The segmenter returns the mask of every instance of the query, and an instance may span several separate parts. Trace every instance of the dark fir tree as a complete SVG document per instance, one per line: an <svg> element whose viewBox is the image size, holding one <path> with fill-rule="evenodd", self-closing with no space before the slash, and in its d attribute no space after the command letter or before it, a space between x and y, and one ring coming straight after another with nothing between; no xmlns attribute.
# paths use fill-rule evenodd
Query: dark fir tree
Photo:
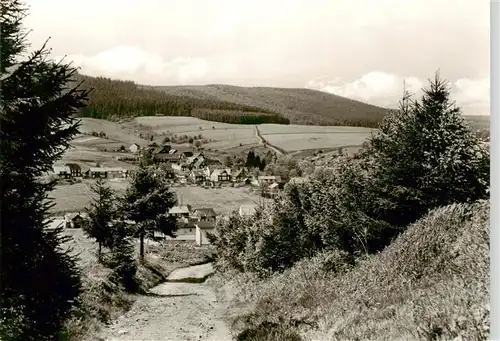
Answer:
<svg viewBox="0 0 500 341"><path fill-rule="evenodd" d="M373 207L368 208L369 215L393 226L402 228L422 217L431 209L453 203L471 202L488 197L490 162L489 151L482 145L480 140L469 128L460 110L450 98L450 89L447 82L441 79L438 72L435 77L425 89L420 101L412 100L409 94L405 94L398 110L388 115L383 121L379 128L369 139L361 153L364 167L372 179L366 186L367 193L378 200L364 200L364 204L371 202ZM379 247L383 247L388 241L379 243Z"/></svg>
<svg viewBox="0 0 500 341"><path fill-rule="evenodd" d="M45 46L29 54L22 23L27 13L26 7L20 0L0 0L0 77L1 81L0 114L0 166L1 238L0 339L7 341L54 340L60 338L60 331L74 306L81 291L80 274L76 264L76 258L61 249L61 244L66 241L59 230L47 230L50 204L48 194L54 187L54 182L41 182L40 177L52 168L53 163L60 157L78 131L78 123L71 115L84 106L87 94L70 81L76 70L67 64L50 60L48 51Z"/></svg>
<svg viewBox="0 0 500 341"><path fill-rule="evenodd" d="M250 168L254 166L255 158L255 154L253 150L250 150L247 155L246 166Z"/></svg>
<svg viewBox="0 0 500 341"><path fill-rule="evenodd" d="M125 218L135 222L135 235L140 241L140 256L141 262L144 258L144 237L152 237L154 230L173 237L176 227L176 218L169 216L169 211L176 203L176 196L169 188L165 179L160 176L155 175L151 169L141 166L134 175L131 184L127 189L123 198L123 202L122 211Z"/></svg>
<svg viewBox="0 0 500 341"><path fill-rule="evenodd" d="M86 235L96 240L98 244L98 258L99 262L102 262L102 246L109 247L111 246L112 236L112 230L111 226L116 214L115 201L116 199L112 190L109 186L106 186L104 180L99 178L95 183L91 185L91 190L95 197L91 201L90 205L86 210L89 215L89 219L84 223L82 227Z"/></svg>
<svg viewBox="0 0 500 341"><path fill-rule="evenodd" d="M118 220L112 223L112 230L113 232L110 245L111 251L111 258L108 264L113 271L111 275L111 280L123 286L127 292L137 292L138 286L138 282L136 278L137 266L134 256L133 229L124 221Z"/></svg>

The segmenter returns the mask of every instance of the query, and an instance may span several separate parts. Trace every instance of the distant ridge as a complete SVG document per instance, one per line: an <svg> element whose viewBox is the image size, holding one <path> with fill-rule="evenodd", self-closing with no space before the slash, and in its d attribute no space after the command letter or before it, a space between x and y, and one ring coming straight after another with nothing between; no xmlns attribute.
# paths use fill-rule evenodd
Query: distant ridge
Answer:
<svg viewBox="0 0 500 341"><path fill-rule="evenodd" d="M216 99L243 105L250 105L269 110L279 113L288 118L292 124L325 125L341 125L375 127L387 113L389 109L376 106L339 96L316 90L300 88L252 87L247 87L218 84L196 86L143 86L147 88L160 90L166 93L201 99Z"/></svg>
<svg viewBox="0 0 500 341"><path fill-rule="evenodd" d="M77 74L75 80L84 80L83 87L95 89L90 93L88 106L79 113L80 116L113 120L129 117L162 115L167 116L190 116L212 121L241 124L256 124L267 123L348 126L376 127L390 109L383 108L320 91L303 88L246 87L218 84L195 86L157 86L139 85L131 81L115 80L103 77L93 77Z"/></svg>

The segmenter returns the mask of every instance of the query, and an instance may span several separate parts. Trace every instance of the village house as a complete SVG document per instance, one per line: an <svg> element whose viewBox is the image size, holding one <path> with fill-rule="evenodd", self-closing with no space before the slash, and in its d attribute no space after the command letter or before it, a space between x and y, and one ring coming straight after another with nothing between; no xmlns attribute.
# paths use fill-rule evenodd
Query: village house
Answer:
<svg viewBox="0 0 500 341"><path fill-rule="evenodd" d="M173 155L169 153L171 149L171 145L164 145L153 148L151 151L150 150L152 158L155 163L166 162L171 158L173 157Z"/></svg>
<svg viewBox="0 0 500 341"><path fill-rule="evenodd" d="M175 172L173 168L172 169L172 164L168 163L164 163L166 164L162 164L159 169L159 173L163 175L165 178L170 179L174 179L175 177Z"/></svg>
<svg viewBox="0 0 500 341"><path fill-rule="evenodd" d="M201 207L203 208L197 208L193 210L192 217L198 221L215 221L217 216L217 215L213 208Z"/></svg>
<svg viewBox="0 0 500 341"><path fill-rule="evenodd" d="M128 147L130 148L128 148L131 153L135 154L139 153L141 149L140 145L136 144L138 143L133 143L133 144Z"/></svg>
<svg viewBox="0 0 500 341"><path fill-rule="evenodd" d="M76 163L66 163L65 166L69 167L70 171L71 177L82 177L82 170L80 165Z"/></svg>
<svg viewBox="0 0 500 341"><path fill-rule="evenodd" d="M240 182L245 181L243 180L247 178L247 172L245 168L239 168L239 169L232 173L231 176L233 182Z"/></svg>
<svg viewBox="0 0 500 341"><path fill-rule="evenodd" d="M180 153L179 156L180 161L183 162L187 161L187 159L193 156L193 152L191 151L184 151Z"/></svg>
<svg viewBox="0 0 500 341"><path fill-rule="evenodd" d="M53 168L54 174L63 179L67 179L71 178L71 171L70 167L66 166L53 166Z"/></svg>
<svg viewBox="0 0 500 341"><path fill-rule="evenodd" d="M178 218L177 226L177 230L174 232L175 238L172 239L182 240L195 241L195 229L196 229L194 221L184 217ZM153 232L154 237L158 238L172 238L163 233L156 231Z"/></svg>
<svg viewBox="0 0 500 341"><path fill-rule="evenodd" d="M184 163L171 163L172 170L173 169L177 171L184 171L188 170L188 168L186 164Z"/></svg>
<svg viewBox="0 0 500 341"><path fill-rule="evenodd" d="M214 233L215 227L215 223L212 221L199 221L195 223L196 230L195 235L195 242L198 246L211 244L209 239L208 238L207 234L210 233Z"/></svg>
<svg viewBox="0 0 500 341"><path fill-rule="evenodd" d="M196 227L195 226L195 222L192 220L188 218L181 218L178 222L178 227L176 233L175 231L176 236L192 236L194 240L195 231Z"/></svg>
<svg viewBox="0 0 500 341"><path fill-rule="evenodd" d="M210 180L213 182L224 182L232 180L230 175L226 169L215 169L211 174L210 176Z"/></svg>
<svg viewBox="0 0 500 341"><path fill-rule="evenodd" d="M257 178L257 182L259 186L265 187L270 185L273 183L280 183L281 181L281 177L279 176L269 175L271 176L258 176Z"/></svg>
<svg viewBox="0 0 500 341"><path fill-rule="evenodd" d="M187 158L185 162L187 166L191 169L202 169L207 166L206 165L205 158L202 153L197 153L192 156Z"/></svg>
<svg viewBox="0 0 500 341"><path fill-rule="evenodd" d="M174 216L179 218L182 217L189 218L191 211L191 209L190 205L183 205L181 206L173 206L169 211L169 215Z"/></svg>
<svg viewBox="0 0 500 341"><path fill-rule="evenodd" d="M127 170L117 167L115 168L105 168L106 172L108 178L126 178L128 174Z"/></svg>
<svg viewBox="0 0 500 341"><path fill-rule="evenodd" d="M179 162L179 158L177 155L173 154L158 154L153 157L154 162L157 163L177 163Z"/></svg>
<svg viewBox="0 0 500 341"><path fill-rule="evenodd" d="M108 174L107 175L107 170L106 168L98 167L91 167L90 170L90 178L107 178Z"/></svg>
<svg viewBox="0 0 500 341"><path fill-rule="evenodd" d="M199 170L202 169L206 167L206 163L204 159L199 159L193 163L191 167L193 168L191 169L195 169Z"/></svg>
<svg viewBox="0 0 500 341"><path fill-rule="evenodd" d="M75 212L73 213L69 213L65 214L64 219L64 228L81 228L82 225L84 221L88 218L88 214L84 213Z"/></svg>
<svg viewBox="0 0 500 341"><path fill-rule="evenodd" d="M251 216L255 213L256 205L241 205L239 208L238 214L242 217L247 217Z"/></svg>
<svg viewBox="0 0 500 341"><path fill-rule="evenodd" d="M206 177L202 170L192 170L189 175L190 180L196 183L200 183L205 181Z"/></svg>
<svg viewBox="0 0 500 341"><path fill-rule="evenodd" d="M276 182L273 183L267 187L267 189L266 193L269 197L273 198L276 197L279 192L279 187L280 185Z"/></svg>
<svg viewBox="0 0 500 341"><path fill-rule="evenodd" d="M216 168L216 167L208 165L203 169L203 171L204 173L207 178L211 178L210 177L212 173Z"/></svg>

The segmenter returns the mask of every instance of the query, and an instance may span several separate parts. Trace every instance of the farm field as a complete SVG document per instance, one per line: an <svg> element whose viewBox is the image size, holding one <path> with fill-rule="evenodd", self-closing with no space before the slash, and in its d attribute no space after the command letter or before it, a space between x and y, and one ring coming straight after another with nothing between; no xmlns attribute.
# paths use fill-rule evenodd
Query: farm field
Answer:
<svg viewBox="0 0 500 341"><path fill-rule="evenodd" d="M150 142L139 137L130 126L116 122L99 119L87 118L79 118L81 123L79 129L82 134L90 134L93 132L104 132L108 138L112 140L121 142L121 144L130 145L134 143L138 143L140 145L144 145Z"/></svg>
<svg viewBox="0 0 500 341"><path fill-rule="evenodd" d="M72 184L61 184L56 186L50 197L54 199L55 206L51 210L54 215L61 215L68 212L74 212L83 211L84 209L90 202L93 197L90 187L92 180L84 180L84 182ZM122 195L125 191L128 185L128 181L124 180L117 180L115 181L109 180L105 182L114 190L117 195Z"/></svg>
<svg viewBox="0 0 500 341"><path fill-rule="evenodd" d="M247 147L256 146L260 142L255 133L254 126L222 123L207 121L191 117L155 117L138 117L127 123L131 130L133 126L147 127L157 134L172 134L193 136L201 134L205 138L211 139L216 141L204 144L204 147L224 151L232 149L241 145ZM360 145L373 129L360 127L326 126L259 124L259 130L262 136L271 143L288 151L292 151L353 145Z"/></svg>
<svg viewBox="0 0 500 341"><path fill-rule="evenodd" d="M249 193L249 189L244 187L236 188L228 187L209 189L201 187L191 187L176 187L172 189L177 193L179 203L192 205L194 207L212 207L217 213L228 214L234 210L238 210L241 205L250 204L257 204L260 198L258 194Z"/></svg>
<svg viewBox="0 0 500 341"><path fill-rule="evenodd" d="M258 194L249 193L247 188L236 188L228 187L212 189L207 189L200 187L172 187L172 191L176 192L178 197L179 203L185 204L189 204L194 207L213 207L218 213L225 214L238 209L240 205L257 203L260 200ZM51 210L54 215L63 215L64 213L82 211L90 202L92 198L90 187L92 180L86 180L82 182L70 185L63 184L57 185L51 195L54 200L55 205ZM127 180L108 180L106 183L114 190L117 195L122 195L125 191L129 183Z"/></svg>
<svg viewBox="0 0 500 341"><path fill-rule="evenodd" d="M172 134L193 136L202 134L203 138L213 141L204 144L204 150L210 149L222 152L230 152L247 150L259 145L259 140L255 134L254 126L207 121L193 117L141 116L122 122L113 122L99 119L81 118L81 133L105 132L108 138L100 138L86 135L82 135L76 138L72 144L78 148L67 153L68 157L76 160L87 157L85 153L79 150L115 149L123 145L127 147L134 142L142 146L152 143L152 141L140 138L139 133L153 133L155 136L153 142L161 143L164 137ZM325 149L343 146L356 146L361 144L369 135L373 129L362 127L298 125L260 124L258 128L262 136L271 143L290 152L306 151L310 149ZM489 129L489 116L466 116L466 120L472 120L472 129ZM173 148L190 146L172 144ZM108 161L113 162L107 156Z"/></svg>
<svg viewBox="0 0 500 341"><path fill-rule="evenodd" d="M63 164L67 162L76 162L87 165L89 167L94 167L98 163L104 167L121 167L125 169L134 169L137 167L132 164L117 160L117 157L131 156L131 154L125 153L117 153L101 152L96 149L93 149L89 147L78 147L80 146L68 149L63 155L61 160L55 164Z"/></svg>
<svg viewBox="0 0 500 341"><path fill-rule="evenodd" d="M287 134L312 134L316 133L321 134L330 133L349 134L368 134L374 129L362 127L338 126L329 126L297 125L290 125L268 124L258 124L260 135Z"/></svg>
<svg viewBox="0 0 500 341"><path fill-rule="evenodd" d="M313 149L332 148L346 146L360 146L368 136L368 134L358 133L313 133L309 134L306 133L302 134L278 134L262 135L270 144L283 149L288 152Z"/></svg>
<svg viewBox="0 0 500 341"><path fill-rule="evenodd" d="M145 132L145 128L157 135L155 142L161 142L164 136L171 134L193 136L201 135L206 139L214 141L203 144L204 148L214 149L223 151L240 146L247 146L259 143L259 141L255 134L254 126L248 125L228 124L202 120L197 118L189 117L138 117L125 124L130 129L139 129Z"/></svg>

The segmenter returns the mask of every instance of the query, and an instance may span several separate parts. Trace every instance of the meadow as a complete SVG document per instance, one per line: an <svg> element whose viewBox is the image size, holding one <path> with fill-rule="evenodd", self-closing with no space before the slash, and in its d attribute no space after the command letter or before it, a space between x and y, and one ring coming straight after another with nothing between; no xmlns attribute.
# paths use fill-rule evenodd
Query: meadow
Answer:
<svg viewBox="0 0 500 341"><path fill-rule="evenodd" d="M241 146L255 146L260 143L253 125L242 125L212 122L190 117L138 117L123 125L131 129L139 127L149 130L159 136L166 136L170 134L194 136L199 134L212 141L207 143L203 147L225 151ZM372 129L360 127L328 126L294 125L264 124L258 124L258 128L261 135L270 143L291 152L303 150L325 148L333 148L341 146L360 145L369 134Z"/></svg>
<svg viewBox="0 0 500 341"><path fill-rule="evenodd" d="M259 140L253 125L230 124L203 120L194 117L172 116L143 116L130 119L126 121L116 122L90 118L81 118L81 132L85 134L103 131L108 138L101 138L85 135L81 136L74 140L73 145L83 150L88 149L101 150L105 148L109 150L118 148L123 144L126 148L133 143L137 143L142 146L155 142L161 144L166 136L178 135L196 136L201 135L207 142L202 145L205 150L211 149L221 152L230 152L241 149L247 150L259 146ZM294 152L350 146L360 146L373 129L363 127L302 125L258 124L258 129L263 138L271 144L283 149L290 153ZM489 116L466 116L466 119L472 121L472 129L489 129ZM188 143L176 145L172 143L172 147L189 147ZM146 135L151 134L153 139L140 138L140 134ZM66 154L76 153L76 151L70 151Z"/></svg>
<svg viewBox="0 0 500 341"><path fill-rule="evenodd" d="M179 203L192 205L194 207L213 207L217 213L226 214L234 210L238 210L240 205L257 203L259 199L258 193L251 193L248 188L237 188L227 187L211 189L207 189L193 186L194 187L172 187L171 189L177 194ZM93 195L90 189L91 180L84 180L83 182L72 184L58 184L50 196L54 199L55 206L51 210L54 215L62 215L68 212L74 212L83 211L89 204L93 197ZM117 195L122 195L130 183L126 180L107 180L106 184L110 186Z"/></svg>

